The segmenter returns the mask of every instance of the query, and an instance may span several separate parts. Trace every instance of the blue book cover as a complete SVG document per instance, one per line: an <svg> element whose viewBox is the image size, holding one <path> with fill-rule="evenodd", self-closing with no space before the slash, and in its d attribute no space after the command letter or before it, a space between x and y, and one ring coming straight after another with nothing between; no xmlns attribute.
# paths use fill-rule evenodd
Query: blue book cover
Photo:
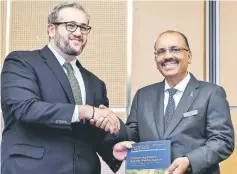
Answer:
<svg viewBox="0 0 237 174"><path fill-rule="evenodd" d="M161 140L159 141L152 141L142 142L136 143L132 145L132 149L128 150L126 160L126 174L164 174L166 169L170 166L171 162L171 144L170 140Z"/></svg>

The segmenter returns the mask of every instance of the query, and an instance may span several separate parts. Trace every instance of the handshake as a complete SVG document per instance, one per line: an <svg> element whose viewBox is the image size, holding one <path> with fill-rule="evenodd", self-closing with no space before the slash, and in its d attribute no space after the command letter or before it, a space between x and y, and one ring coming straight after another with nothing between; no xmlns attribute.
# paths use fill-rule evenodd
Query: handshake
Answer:
<svg viewBox="0 0 237 174"><path fill-rule="evenodd" d="M79 114L79 120L83 120L84 119L89 120L90 124L95 127L103 129L107 132L111 132L109 133L112 134L118 132L120 128L120 122L118 118L112 110L103 105L100 105L99 108L87 105L80 105L78 106Z"/></svg>

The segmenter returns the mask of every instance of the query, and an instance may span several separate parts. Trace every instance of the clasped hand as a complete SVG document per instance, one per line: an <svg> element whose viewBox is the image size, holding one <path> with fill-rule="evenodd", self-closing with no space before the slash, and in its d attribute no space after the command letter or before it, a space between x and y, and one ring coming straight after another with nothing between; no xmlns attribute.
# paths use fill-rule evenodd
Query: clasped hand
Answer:
<svg viewBox="0 0 237 174"><path fill-rule="evenodd" d="M107 132L111 132L109 133L112 134L118 132L120 128L120 122L118 118L113 111L109 109L105 106L104 105L100 105L99 108L94 108L94 118L92 119L90 119L90 124L96 127L103 129Z"/></svg>

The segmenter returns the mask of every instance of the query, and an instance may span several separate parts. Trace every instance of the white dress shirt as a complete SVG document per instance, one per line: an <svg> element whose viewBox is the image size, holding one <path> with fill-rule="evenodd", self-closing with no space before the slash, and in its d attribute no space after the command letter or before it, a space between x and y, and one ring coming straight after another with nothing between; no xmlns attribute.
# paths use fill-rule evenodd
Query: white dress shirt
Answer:
<svg viewBox="0 0 237 174"><path fill-rule="evenodd" d="M173 88L178 90L177 91L174 95L173 97L175 102L175 106L176 108L181 98L188 83L190 79L191 78L189 72L184 79ZM165 115L165 111L168 104L169 94L168 90L167 89L171 88L168 84L166 80L165 81L164 96L164 113Z"/></svg>
<svg viewBox="0 0 237 174"><path fill-rule="evenodd" d="M74 74L76 78L78 81L80 87L82 99L82 104L85 104L86 102L86 94L85 85L83 79L83 78L79 69L76 65L76 61L78 60L74 59L76 60L70 61L70 65L71 64L74 71ZM54 49L49 43L48 45L49 49L52 51L55 56L62 67L65 73L67 74L67 71L63 66L66 61L59 53L55 50ZM74 114L73 112L72 118L72 122L80 122L79 117L78 109L78 105L75 105Z"/></svg>

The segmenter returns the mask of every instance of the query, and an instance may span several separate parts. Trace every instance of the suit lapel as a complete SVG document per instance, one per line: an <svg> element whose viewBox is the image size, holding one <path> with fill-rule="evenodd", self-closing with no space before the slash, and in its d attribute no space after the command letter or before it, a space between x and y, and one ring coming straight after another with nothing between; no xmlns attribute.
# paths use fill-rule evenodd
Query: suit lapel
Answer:
<svg viewBox="0 0 237 174"><path fill-rule="evenodd" d="M46 45L40 52L41 55L44 59L46 63L53 72L59 81L65 92L68 98L71 103L75 103L71 87L67 77L63 69L60 64L57 60L53 53L51 51Z"/></svg>
<svg viewBox="0 0 237 174"><path fill-rule="evenodd" d="M95 105L95 96L93 88L93 86L89 84L89 74L87 70L83 67L82 66L78 60L77 59L76 64L80 71L82 75L85 86L86 96L86 104L93 106Z"/></svg>
<svg viewBox="0 0 237 174"><path fill-rule="evenodd" d="M154 118L157 131L158 134L161 140L162 136L163 138L164 132L164 123L163 125L164 119L164 81L160 83L159 83L157 87L158 88L155 88L156 93L153 96L153 102L152 100L154 107L153 105L154 111Z"/></svg>
<svg viewBox="0 0 237 174"><path fill-rule="evenodd" d="M171 121L170 125L169 125L167 130L164 135L164 139L168 137L170 134L175 128L179 123L183 117L183 113L187 112L190 107L195 99L198 93L199 93L198 86L199 88L199 83L194 76L190 73L191 77L189 82L176 109L175 113L172 120Z"/></svg>

